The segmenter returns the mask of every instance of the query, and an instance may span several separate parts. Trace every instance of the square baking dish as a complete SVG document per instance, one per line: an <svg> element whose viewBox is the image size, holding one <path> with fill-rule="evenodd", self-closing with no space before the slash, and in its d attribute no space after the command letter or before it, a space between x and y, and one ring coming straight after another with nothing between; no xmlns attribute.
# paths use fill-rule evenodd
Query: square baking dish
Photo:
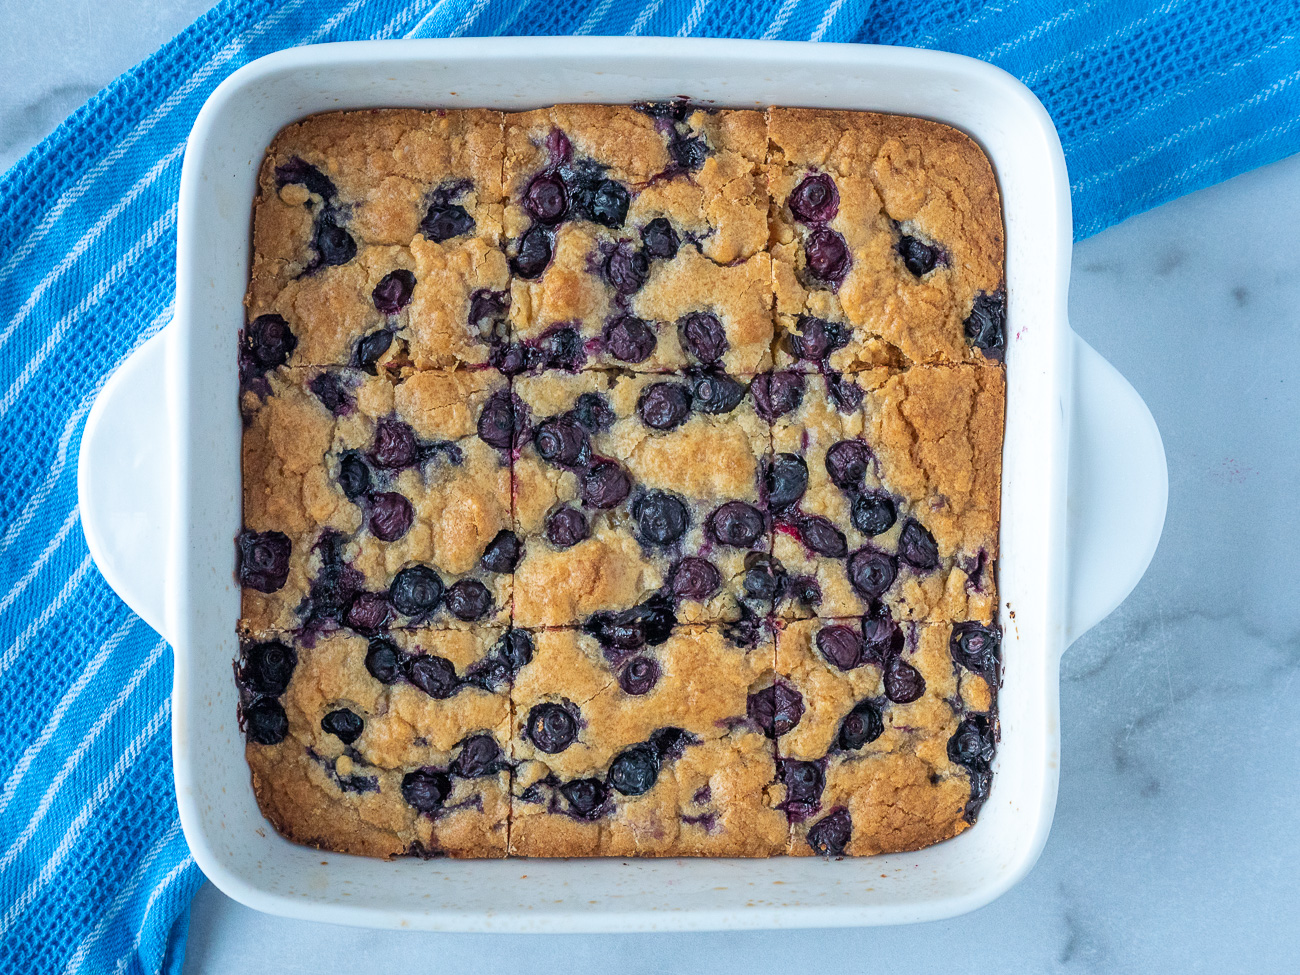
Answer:
<svg viewBox="0 0 1300 975"><path fill-rule="evenodd" d="M91 413L80 452L79 492L88 545L107 581L174 647L173 749L178 800L186 838L201 869L224 893L263 911L325 922L464 931L601 931L865 925L939 919L987 904L1028 872L1046 840L1058 789L1058 656L1071 640L1118 606L1147 568L1163 524L1168 479L1159 435L1146 407L1124 379L1070 331L1065 315L1071 232L1068 184L1060 144L1046 111L1024 86L997 68L959 56L901 48L773 42L604 38L521 38L363 42L292 49L257 60L225 80L202 109L187 145L180 195L176 319L135 353L109 381ZM962 128L988 152L1001 187L1006 230L1008 410L1003 465L1000 582L1005 677L1000 696L1001 737L992 792L975 828L922 851L861 859L382 861L324 853L284 841L261 816L250 786L231 673L240 595L234 576L234 538L241 524L240 435L236 349L249 266L251 202L264 149L281 126L320 111L374 107L486 107L514 110L572 101L623 103L680 96L720 107L806 106L916 114ZM171 428L159 450L159 417Z"/></svg>

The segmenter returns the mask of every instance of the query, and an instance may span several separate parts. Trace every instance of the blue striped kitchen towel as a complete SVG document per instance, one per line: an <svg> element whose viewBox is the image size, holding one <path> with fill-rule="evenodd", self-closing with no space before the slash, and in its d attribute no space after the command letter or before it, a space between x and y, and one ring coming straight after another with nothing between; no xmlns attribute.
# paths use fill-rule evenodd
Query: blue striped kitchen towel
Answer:
<svg viewBox="0 0 1300 975"><path fill-rule="evenodd" d="M1300 5L1293 0L1096 0L1065 6L1030 0L746 0L369 0L225 0L174 40L98 94L0 180L0 654L0 970L14 973L179 971L191 895L201 881L180 831L171 785L168 733L171 662L166 645L116 598L94 569L79 529L74 462L87 412L106 377L134 348L168 321L172 307L177 185L185 139L200 105L225 75L261 55L293 45L366 38L516 34L626 34L874 42L954 50L995 62L1022 78L1043 99L1059 127L1071 173L1077 238L1188 191L1300 149Z"/></svg>

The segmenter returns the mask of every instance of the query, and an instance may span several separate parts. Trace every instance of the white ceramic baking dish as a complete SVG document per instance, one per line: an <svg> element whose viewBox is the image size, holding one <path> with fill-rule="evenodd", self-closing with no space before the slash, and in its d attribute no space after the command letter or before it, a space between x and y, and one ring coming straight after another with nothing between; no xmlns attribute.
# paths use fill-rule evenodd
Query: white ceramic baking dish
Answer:
<svg viewBox="0 0 1300 975"><path fill-rule="evenodd" d="M109 584L175 647L173 738L176 787L185 834L199 867L225 893L257 909L301 918L379 926L482 931L567 931L738 928L880 924L942 918L982 906L1027 874L1046 840L1058 789L1058 660L1065 646L1118 605L1145 571L1162 529L1168 480L1162 445L1151 415L1127 381L1069 330L1065 312L1072 222L1063 155L1050 118L1028 89L995 67L948 54L887 47L709 40L550 38L356 43L291 49L262 59L235 73L211 96L195 124L186 152L180 198L176 319L135 353L105 387L88 420L80 456L80 511L91 551ZM271 137L286 123L323 110L384 106L528 108L567 100L622 103L681 95L723 106L816 106L916 114L959 126L985 147L1000 180L1006 221L1009 349L1000 573L1006 678L1000 699L1002 735L992 793L975 829L920 852L857 860L379 861L322 853L281 840L260 815L250 788L231 675L239 597L233 574L234 538L241 524L236 352L250 254L249 211L259 162Z"/></svg>

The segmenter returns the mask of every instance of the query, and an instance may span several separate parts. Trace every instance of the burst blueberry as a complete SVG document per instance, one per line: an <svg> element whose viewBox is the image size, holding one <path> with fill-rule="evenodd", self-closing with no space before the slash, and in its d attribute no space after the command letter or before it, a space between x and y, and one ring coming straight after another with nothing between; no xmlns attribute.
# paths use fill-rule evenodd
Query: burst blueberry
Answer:
<svg viewBox="0 0 1300 975"><path fill-rule="evenodd" d="M954 661L988 681L996 683L999 669L1000 651L1000 632L994 627L988 627L976 622L962 622L954 625L950 639L950 652Z"/></svg>
<svg viewBox="0 0 1300 975"><path fill-rule="evenodd" d="M937 247L926 243L917 237L909 235L902 235L898 244L898 252L904 264L913 275L920 277L932 271L942 260L942 251Z"/></svg>
<svg viewBox="0 0 1300 975"><path fill-rule="evenodd" d="M524 279L532 279L541 275L552 260L553 244L552 231L541 225L534 225L525 232L519 240L515 256L511 261L511 268L515 275Z"/></svg>
<svg viewBox="0 0 1300 975"><path fill-rule="evenodd" d="M385 685L394 684L402 678L402 652L388 639L378 638L370 640L364 662L367 670L376 680Z"/></svg>
<svg viewBox="0 0 1300 975"><path fill-rule="evenodd" d="M383 593L362 592L356 595L349 606L345 619L346 625L361 634L371 636L386 628L392 618L391 607Z"/></svg>
<svg viewBox="0 0 1300 975"><path fill-rule="evenodd" d="M844 854L852 832L851 816L848 810L841 807L830 812L809 829L806 838L809 847L818 855L825 857L840 856Z"/></svg>
<svg viewBox="0 0 1300 975"><path fill-rule="evenodd" d="M353 364L368 374L373 376L377 375L378 363L391 345L393 337L392 332L386 329L381 329L364 336L358 341L354 351Z"/></svg>
<svg viewBox="0 0 1300 975"><path fill-rule="evenodd" d="M585 778L566 783L559 788L560 793L569 803L571 813L581 818L590 819L599 815L600 811L608 797L608 787L597 778Z"/></svg>
<svg viewBox="0 0 1300 975"><path fill-rule="evenodd" d="M778 680L772 685L750 695L747 702L747 714L763 731L768 738L778 738L796 726L804 714L803 696L790 685Z"/></svg>
<svg viewBox="0 0 1300 975"><path fill-rule="evenodd" d="M633 294L643 286L649 273L649 263L645 254L628 241L620 241L609 253L604 264L604 274L607 282L619 294L624 296Z"/></svg>
<svg viewBox="0 0 1300 975"><path fill-rule="evenodd" d="M467 779L478 778L493 774L501 770L505 765L500 747L492 736L485 734L468 737L460 743L460 753L452 763L449 770L454 775Z"/></svg>
<svg viewBox="0 0 1300 975"><path fill-rule="evenodd" d="M765 480L769 506L775 511L786 508L798 501L806 491L808 483L808 470L805 461L794 453L777 453L766 469Z"/></svg>
<svg viewBox="0 0 1300 975"><path fill-rule="evenodd" d="M243 338L244 352L261 372L284 365L297 346L297 339L284 318L277 314L267 314L255 318L245 329Z"/></svg>
<svg viewBox="0 0 1300 975"><path fill-rule="evenodd" d="M245 531L240 534L237 541L237 573L241 585L265 593L274 592L282 588L287 579L292 545L289 537L279 531L256 532Z"/></svg>
<svg viewBox="0 0 1300 975"><path fill-rule="evenodd" d="M339 483L342 491L347 499L354 502L368 494L371 486L371 472L362 457L357 452L349 452L343 456L340 462Z"/></svg>
<svg viewBox="0 0 1300 975"><path fill-rule="evenodd" d="M522 544L516 534L508 529L502 529L486 547L479 563L487 571L502 574L513 573L522 555Z"/></svg>
<svg viewBox="0 0 1300 975"><path fill-rule="evenodd" d="M430 206L420 224L420 231L427 239L439 243L472 233L476 227L474 219L463 206L456 204L442 204L436 203Z"/></svg>
<svg viewBox="0 0 1300 975"><path fill-rule="evenodd" d="M643 246L646 252L651 258L660 259L670 259L676 256L679 246L679 237L667 218L660 217L651 221L642 229L641 234Z"/></svg>
<svg viewBox="0 0 1300 975"><path fill-rule="evenodd" d="M901 656L896 655L890 657L885 666L883 680L886 697L891 701L902 704L913 702L923 695L926 684L919 670L902 660Z"/></svg>
<svg viewBox="0 0 1300 975"><path fill-rule="evenodd" d="M964 333L968 342L983 352L986 357L996 361L1002 361L1005 353L1006 292L1000 290L992 293L981 292L976 295L971 312L964 322Z"/></svg>
<svg viewBox="0 0 1300 975"><path fill-rule="evenodd" d="M791 333L787 339L790 351L796 358L812 362L822 362L835 350L847 344L848 336L841 326L823 319L805 315L800 315L796 323L797 332Z"/></svg>

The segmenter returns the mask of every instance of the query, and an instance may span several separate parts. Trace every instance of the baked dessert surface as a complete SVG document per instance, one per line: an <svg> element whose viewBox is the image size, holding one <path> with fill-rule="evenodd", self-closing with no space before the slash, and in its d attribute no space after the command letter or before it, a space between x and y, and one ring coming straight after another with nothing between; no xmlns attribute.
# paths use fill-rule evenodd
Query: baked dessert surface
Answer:
<svg viewBox="0 0 1300 975"><path fill-rule="evenodd" d="M863 855L917 849L967 829L990 794L1000 662L996 577L1005 386L1003 236L996 184L984 153L955 129L913 118L818 110L712 111L679 102L636 106L567 105L527 112L378 110L314 116L279 133L260 170L247 315L240 346L245 526L236 542L242 602L236 674L254 789L264 814L285 837L327 850L383 857Z"/></svg>

